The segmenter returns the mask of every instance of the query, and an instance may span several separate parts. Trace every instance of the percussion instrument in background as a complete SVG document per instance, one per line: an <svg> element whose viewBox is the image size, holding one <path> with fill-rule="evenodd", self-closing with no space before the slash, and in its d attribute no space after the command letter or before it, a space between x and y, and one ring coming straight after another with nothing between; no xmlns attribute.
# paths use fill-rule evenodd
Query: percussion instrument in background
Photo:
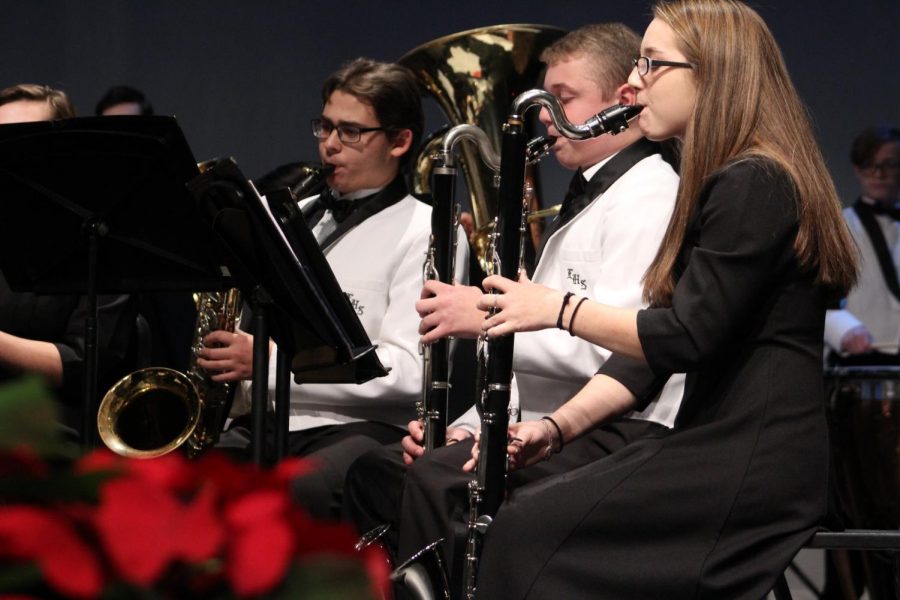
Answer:
<svg viewBox="0 0 900 600"><path fill-rule="evenodd" d="M834 366L825 369L825 387L835 480L833 489L835 506L848 529L900 529L900 366L879 365L875 366ZM860 554L867 590L871 600L896 598L897 583L893 580L898 556L888 552L865 552Z"/></svg>

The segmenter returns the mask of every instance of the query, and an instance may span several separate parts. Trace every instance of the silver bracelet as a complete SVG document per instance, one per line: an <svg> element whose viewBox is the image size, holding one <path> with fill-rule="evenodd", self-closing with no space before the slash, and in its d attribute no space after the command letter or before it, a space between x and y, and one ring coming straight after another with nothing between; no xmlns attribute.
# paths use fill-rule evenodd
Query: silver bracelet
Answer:
<svg viewBox="0 0 900 600"><path fill-rule="evenodd" d="M553 453L553 437L552 432L550 428L550 424L545 419L541 419L541 421L544 425L548 438L548 444L544 456L544 461L549 461Z"/></svg>

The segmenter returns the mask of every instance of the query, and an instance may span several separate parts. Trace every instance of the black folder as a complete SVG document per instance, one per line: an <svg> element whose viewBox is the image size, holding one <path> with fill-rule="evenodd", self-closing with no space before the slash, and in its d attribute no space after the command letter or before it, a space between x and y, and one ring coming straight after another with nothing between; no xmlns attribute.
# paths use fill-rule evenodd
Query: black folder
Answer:
<svg viewBox="0 0 900 600"><path fill-rule="evenodd" d="M0 242L0 267L13 290L41 293L126 293L144 291L212 291L228 286L209 226L199 220L198 209L184 184L199 174L197 164L174 118L161 116L80 117L56 121L0 125ZM95 224L98 240L95 290L89 290L90 248L86 229Z"/></svg>

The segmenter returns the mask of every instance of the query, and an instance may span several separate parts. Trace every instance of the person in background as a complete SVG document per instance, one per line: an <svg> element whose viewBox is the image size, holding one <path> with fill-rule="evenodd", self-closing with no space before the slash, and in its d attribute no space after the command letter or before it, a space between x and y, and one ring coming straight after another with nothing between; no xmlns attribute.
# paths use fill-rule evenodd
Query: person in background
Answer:
<svg viewBox="0 0 900 600"><path fill-rule="evenodd" d="M111 87L100 99L95 106L95 114L99 116L130 115L153 115L154 111L152 105L141 91L133 87L125 85Z"/></svg>
<svg viewBox="0 0 900 600"><path fill-rule="evenodd" d="M419 88L413 73L400 65L361 58L348 62L326 80L322 89L322 113L310 122L322 164L334 167L323 193L302 200L298 206L373 344L380 362L390 370L388 375L360 384L291 384L289 454L313 458L319 468L295 482L295 497L318 518L338 518L346 470L358 456L381 445L400 441L405 432L404 425L413 417L422 387L423 368L419 348L418 321L415 306L422 284L422 270L431 233L431 208L408 192L404 175L422 135L424 121ZM252 337L246 333L212 332L205 339L198 365L217 374L212 379L219 381L252 379ZM222 435L221 447L247 447L250 430L237 424ZM467 245L460 244L456 264L461 270L467 263ZM276 347L270 355L270 388L275 384ZM456 278L464 280L466 274L460 270Z"/></svg>
<svg viewBox="0 0 900 600"><path fill-rule="evenodd" d="M140 329L143 338L144 355L140 357L139 367L160 366L171 368L184 372L189 369L196 317L196 306L191 292L158 291L135 294L139 313L144 321L145 326ZM98 116L154 116L153 106L141 90L127 85L118 85L110 88L97 102L94 113Z"/></svg>
<svg viewBox="0 0 900 600"><path fill-rule="evenodd" d="M29 372L39 374L56 391L63 403L64 424L73 434L80 429L84 393L85 319L87 311L87 297L72 294L46 295L12 291L5 277L0 272L0 382ZM126 295L99 295L98 300L98 369L98 389L101 394L116 380L131 369L133 358L133 339L136 311L133 301ZM32 84L19 84L0 90L0 125L71 118L75 116L72 104L65 92L44 85Z"/></svg>
<svg viewBox="0 0 900 600"><path fill-rule="evenodd" d="M900 264L900 209L897 205L900 200L900 130L895 125L867 128L854 140L850 154L854 172L859 182L861 193L852 206L845 208L843 213L860 253L860 275L858 283L848 294L842 310L829 310L826 316L825 341L833 351L843 355L835 361L845 364L900 364L898 349L900 342L900 288L897 269Z"/></svg>
<svg viewBox="0 0 900 600"><path fill-rule="evenodd" d="M845 367L900 366L900 288L897 271L900 260L900 212L897 205L900 200L900 129L892 125L865 128L852 142L850 160L860 187L860 196L842 213L860 252L860 278L845 300L843 308L826 312L825 341L831 351L826 358L828 364L843 372ZM892 593L894 586L892 568L864 553L832 550L827 552L825 586L821 598L830 600L844 597L844 587L853 587L858 596L867 587L871 588L869 594L874 597ZM834 505L845 527L881 526L892 527L890 522L874 523L874 514L865 504L850 499L851 490L866 491L866 486L851 483L858 475L858 466L846 451L834 453L836 471ZM826 391L833 411L832 441L838 448L852 440L856 431L873 440L883 440L880 450L885 457L893 453L894 439L881 435L882 431L865 431L867 427L852 428L840 415L841 411L863 409L858 396L844 397L848 375L833 379L826 370ZM889 424L888 416L892 402L888 401L882 408L882 423ZM889 471L889 467L873 465L869 468Z"/></svg>

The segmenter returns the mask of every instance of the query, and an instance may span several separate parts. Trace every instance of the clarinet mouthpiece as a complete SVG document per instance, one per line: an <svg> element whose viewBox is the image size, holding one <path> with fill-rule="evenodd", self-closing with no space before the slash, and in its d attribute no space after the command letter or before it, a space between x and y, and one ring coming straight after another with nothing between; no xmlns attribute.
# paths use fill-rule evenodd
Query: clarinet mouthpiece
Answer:
<svg viewBox="0 0 900 600"><path fill-rule="evenodd" d="M615 135L624 131L628 128L630 120L637 116L643 109L643 105L625 105L617 104L602 111L587 121L585 125L590 129L591 137L596 137L603 134L608 133Z"/></svg>

